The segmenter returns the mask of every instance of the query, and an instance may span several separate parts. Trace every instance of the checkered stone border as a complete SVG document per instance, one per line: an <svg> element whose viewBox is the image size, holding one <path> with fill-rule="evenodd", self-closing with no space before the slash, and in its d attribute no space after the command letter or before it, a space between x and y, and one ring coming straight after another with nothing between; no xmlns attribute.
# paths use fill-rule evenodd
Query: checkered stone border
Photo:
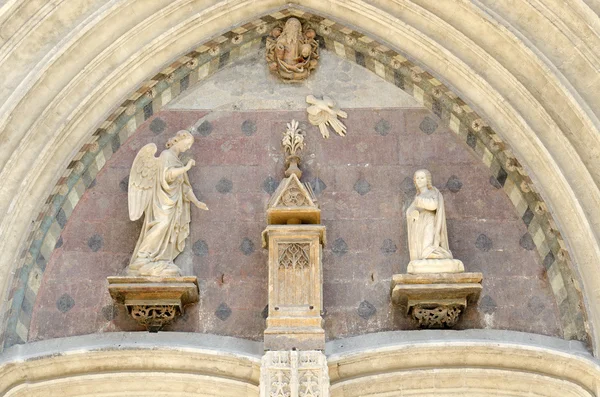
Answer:
<svg viewBox="0 0 600 397"><path fill-rule="evenodd" d="M5 335L0 336L0 346L8 347L17 344L26 343L33 309L46 265L54 249L62 244L60 235L76 205L87 189L95 184L95 177L109 159L142 123L183 92L244 55L263 50L266 35L276 22L292 15L307 20L316 28L321 46L343 58L364 67L408 93L437 116L472 149L489 169L495 184L504 190L527 227L545 267L559 308L564 338L590 341L580 288L574 276L574 268L563 239L542 198L534 189L532 181L508 147L480 116L448 88L433 76L398 53L367 36L328 19L296 9L285 9L265 16L230 31L196 48L170 65L139 88L99 127L72 160L48 198L34 223L25 249L22 253L9 298Z"/></svg>

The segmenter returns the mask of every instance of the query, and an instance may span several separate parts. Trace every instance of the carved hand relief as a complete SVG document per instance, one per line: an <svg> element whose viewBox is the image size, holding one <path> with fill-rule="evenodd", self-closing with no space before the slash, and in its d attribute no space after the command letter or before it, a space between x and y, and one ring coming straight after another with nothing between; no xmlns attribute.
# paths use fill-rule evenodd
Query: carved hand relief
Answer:
<svg viewBox="0 0 600 397"><path fill-rule="evenodd" d="M172 277L180 275L180 269L172 262L184 249L186 239L189 234L190 212L190 202L201 209L208 210L206 205L198 200L194 194L186 172L196 164L193 159L184 164L178 156L189 149L195 140L187 130L182 130L167 142L165 150L158 157L154 156L157 151L155 143L146 144L137 154L132 166L129 180L128 199L130 220L137 220L144 214L144 222L127 271L128 276Z"/></svg>
<svg viewBox="0 0 600 397"><path fill-rule="evenodd" d="M330 98L325 96L321 100L312 95L307 95L306 102L310 104L307 109L309 122L313 125L318 126L321 133L324 138L329 138L329 132L328 125L339 135L342 136L346 136L347 127L342 122L338 120L338 117L347 118L347 113L336 107L336 103Z"/></svg>
<svg viewBox="0 0 600 397"><path fill-rule="evenodd" d="M416 171L413 178L417 193L413 201L406 211L410 260L408 273L417 273L463 272L464 267L461 261L453 259L452 253L449 249L444 202L442 194L432 184L431 173L426 169Z"/></svg>
<svg viewBox="0 0 600 397"><path fill-rule="evenodd" d="M290 18L283 24L281 24L272 29L266 41L266 58L269 70L277 75L283 80L291 82L305 80L316 67L318 63L319 53L319 45L315 39L316 35L315 30L308 25L303 26L297 18Z"/></svg>

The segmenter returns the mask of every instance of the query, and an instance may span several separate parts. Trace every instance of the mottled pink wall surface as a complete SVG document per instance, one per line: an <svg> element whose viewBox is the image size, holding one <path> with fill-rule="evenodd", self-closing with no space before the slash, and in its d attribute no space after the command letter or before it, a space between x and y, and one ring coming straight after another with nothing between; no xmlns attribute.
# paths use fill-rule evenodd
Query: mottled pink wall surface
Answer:
<svg viewBox="0 0 600 397"><path fill-rule="evenodd" d="M304 123L307 133L302 180L313 185L321 206L323 223L327 226L328 242L323 254L325 327L328 340L378 331L416 329L416 325L390 304L390 281L393 274L405 271L408 260L404 211L413 197L412 173L418 168L428 168L445 199L451 251L465 264L467 270L484 273L483 292L478 307L469 307L456 328L506 329L561 336L556 304L543 266L523 221L517 216L511 202L489 171L452 132L442 127L440 121L426 109L347 109L348 136L322 139L316 127L307 125L305 111L251 111L245 112L163 111L153 116L112 156L76 207L49 262L33 311L29 339L36 340L100 332L141 330L120 305L114 307L107 291L106 277L122 273L133 250L141 222L130 222L127 211L127 176L137 150L151 141L161 147L175 131L196 125L196 142L189 154L198 164L188 174L198 197L210 207L208 212L192 209L191 234L185 250L175 262L186 272L199 277L200 303L187 308L186 315L166 330L211 333L260 340L264 331L267 299L267 252L261 248L260 235L265 225L265 205L283 175L283 154L279 143L287 122L294 118Z"/></svg>

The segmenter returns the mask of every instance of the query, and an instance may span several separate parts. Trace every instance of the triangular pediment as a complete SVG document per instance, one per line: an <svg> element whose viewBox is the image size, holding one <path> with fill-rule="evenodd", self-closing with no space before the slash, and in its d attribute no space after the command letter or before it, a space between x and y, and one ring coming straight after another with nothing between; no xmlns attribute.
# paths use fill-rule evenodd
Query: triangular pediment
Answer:
<svg viewBox="0 0 600 397"><path fill-rule="evenodd" d="M291 176L283 179L271 198L268 205L268 209L277 208L292 208L297 207L318 209L313 196L309 190L298 178L294 173Z"/></svg>

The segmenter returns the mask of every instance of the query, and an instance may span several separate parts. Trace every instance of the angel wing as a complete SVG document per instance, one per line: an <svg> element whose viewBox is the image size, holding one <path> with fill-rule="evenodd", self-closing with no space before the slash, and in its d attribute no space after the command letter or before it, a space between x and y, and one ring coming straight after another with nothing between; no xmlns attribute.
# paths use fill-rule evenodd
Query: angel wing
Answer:
<svg viewBox="0 0 600 397"><path fill-rule="evenodd" d="M157 147L154 142L146 145L139 151L134 160L130 173L128 191L128 200L129 216L132 221L140 218L151 201L156 180L159 163L159 159L154 156L157 151Z"/></svg>

